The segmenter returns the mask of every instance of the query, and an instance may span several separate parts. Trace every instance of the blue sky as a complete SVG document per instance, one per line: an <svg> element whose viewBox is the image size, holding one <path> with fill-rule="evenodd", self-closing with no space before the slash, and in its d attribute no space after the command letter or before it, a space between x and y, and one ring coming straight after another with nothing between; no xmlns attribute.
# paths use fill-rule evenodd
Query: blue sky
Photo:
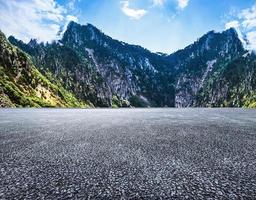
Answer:
<svg viewBox="0 0 256 200"><path fill-rule="evenodd" d="M8 0L0 0L0 29L8 35L13 35L23 40L27 41L31 38L36 38L41 41L49 41L54 40L61 27L65 29L67 24L71 19L82 24L91 23L113 38L133 44L138 44L154 52L161 52L170 53L189 45L210 30L222 31L229 27L236 27L241 34L246 33L252 41L256 40L256 13L255 0Z"/></svg>

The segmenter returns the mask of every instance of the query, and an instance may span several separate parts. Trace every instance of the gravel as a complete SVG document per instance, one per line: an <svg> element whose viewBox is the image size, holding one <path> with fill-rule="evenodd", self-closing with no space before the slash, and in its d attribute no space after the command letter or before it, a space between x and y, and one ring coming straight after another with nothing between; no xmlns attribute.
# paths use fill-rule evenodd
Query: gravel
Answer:
<svg viewBox="0 0 256 200"><path fill-rule="evenodd" d="M0 199L144 199L255 199L256 195L256 110L244 109L166 109L0 109Z"/></svg>

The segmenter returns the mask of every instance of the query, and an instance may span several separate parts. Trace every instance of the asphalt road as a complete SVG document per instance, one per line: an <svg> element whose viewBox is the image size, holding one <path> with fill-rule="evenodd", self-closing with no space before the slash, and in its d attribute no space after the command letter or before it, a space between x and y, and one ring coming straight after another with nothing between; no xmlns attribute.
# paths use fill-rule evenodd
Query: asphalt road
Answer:
<svg viewBox="0 0 256 200"><path fill-rule="evenodd" d="M0 199L145 199L256 199L256 110L234 109L104 109L87 110L70 109L0 109Z"/></svg>

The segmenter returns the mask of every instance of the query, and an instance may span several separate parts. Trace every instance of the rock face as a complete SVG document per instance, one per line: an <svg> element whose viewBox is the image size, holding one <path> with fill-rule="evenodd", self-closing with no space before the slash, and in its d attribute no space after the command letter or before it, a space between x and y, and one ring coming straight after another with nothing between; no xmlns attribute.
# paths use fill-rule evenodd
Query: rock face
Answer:
<svg viewBox="0 0 256 200"><path fill-rule="evenodd" d="M226 31L221 33L210 32L205 35L196 42L183 50L177 52L169 56L170 61L174 66L177 71L176 93L175 98L175 103L176 107L188 107L198 105L196 97L199 93L211 79L216 71L221 67L226 64L231 62L235 59L243 55L245 51L240 40L238 39L238 35L234 29L230 29Z"/></svg>
<svg viewBox="0 0 256 200"><path fill-rule="evenodd" d="M233 60L232 61L222 65L217 69L212 74L205 83L203 88L200 89L196 97L196 100L194 106L199 106L232 107L240 107L244 106L249 107L256 107L256 58L255 54L246 54Z"/></svg>
<svg viewBox="0 0 256 200"><path fill-rule="evenodd" d="M91 24L83 25L71 22L68 27L61 40L50 44L38 44L35 40L31 40L28 45L10 36L9 41L30 55L34 63L42 74L53 82L57 82L67 90L71 92L79 99L83 101L89 102L98 107L124 107L132 105L138 107L150 106L165 107L218 106L252 106L255 101L255 55L245 50L234 29L230 29L221 33L216 33L212 31L206 34L193 44L170 55L158 53L153 53L139 46L131 45L113 39L103 33Z"/></svg>
<svg viewBox="0 0 256 200"><path fill-rule="evenodd" d="M87 105L78 101L72 94L68 92L62 87L52 83L37 70L31 61L24 52L10 44L2 32L0 32L0 107L15 107L19 106L46 107L82 107Z"/></svg>

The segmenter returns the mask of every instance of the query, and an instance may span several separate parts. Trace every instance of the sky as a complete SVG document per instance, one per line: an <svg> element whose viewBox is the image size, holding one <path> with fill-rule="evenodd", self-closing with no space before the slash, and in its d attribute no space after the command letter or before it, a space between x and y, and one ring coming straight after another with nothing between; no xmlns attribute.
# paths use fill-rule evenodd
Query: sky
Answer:
<svg viewBox="0 0 256 200"><path fill-rule="evenodd" d="M248 49L256 49L256 0L0 0L0 30L4 32L7 36L12 35L26 42L33 38L43 42L50 42L60 38L70 21L74 21L83 24L90 23L97 27L105 33L113 38L132 44L140 45L154 52L171 53L187 46L209 31L214 30L219 32L231 27L236 28L242 41L244 42ZM249 42L245 42L245 35Z"/></svg>

